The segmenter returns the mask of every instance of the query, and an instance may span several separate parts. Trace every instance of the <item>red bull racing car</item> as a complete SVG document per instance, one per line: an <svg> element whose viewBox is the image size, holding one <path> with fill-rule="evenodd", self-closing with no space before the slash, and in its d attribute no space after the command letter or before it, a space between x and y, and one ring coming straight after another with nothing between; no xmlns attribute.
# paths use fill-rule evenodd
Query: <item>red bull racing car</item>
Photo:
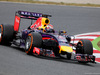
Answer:
<svg viewBox="0 0 100 75"><path fill-rule="evenodd" d="M66 31L62 30L60 31L56 31L53 29L53 25L49 24L50 22L51 21L47 18L52 16L51 15L47 15L45 14L32 12L24 11L17 11L15 14L15 16L14 25L7 25L1 24L0 27L0 44L5 45L11 46L13 44L19 47L20 48L24 48L25 52L28 54L32 54L40 56L40 55L42 56L59 57L62 55L65 55L67 59L71 59L71 58L73 51L73 47L75 47L75 59L79 61L80 62L93 62L94 64L95 60L95 56L93 56L93 47L90 41L88 40L81 40L76 44L69 42L71 41L71 37L67 35ZM36 22L35 23L31 23L31 27L30 25L27 29L22 29L24 30L20 31L19 30L21 19L25 19L36 20Z"/></svg>

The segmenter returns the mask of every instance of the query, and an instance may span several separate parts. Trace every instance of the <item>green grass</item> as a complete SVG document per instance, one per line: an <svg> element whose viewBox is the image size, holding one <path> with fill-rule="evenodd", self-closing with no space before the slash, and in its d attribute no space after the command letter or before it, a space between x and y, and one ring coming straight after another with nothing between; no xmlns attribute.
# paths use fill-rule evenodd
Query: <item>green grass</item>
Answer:
<svg viewBox="0 0 100 75"><path fill-rule="evenodd" d="M96 7L100 7L100 4L88 4L90 3L86 4L82 4L70 3L59 2L61 3L54 2L50 2L42 1L28 0L0 0L1 1L16 2L20 2L29 3L36 3L43 4L47 4L60 5L64 5L77 6L83 6Z"/></svg>
<svg viewBox="0 0 100 75"><path fill-rule="evenodd" d="M94 48L100 51L100 37L97 38L92 41L92 43Z"/></svg>

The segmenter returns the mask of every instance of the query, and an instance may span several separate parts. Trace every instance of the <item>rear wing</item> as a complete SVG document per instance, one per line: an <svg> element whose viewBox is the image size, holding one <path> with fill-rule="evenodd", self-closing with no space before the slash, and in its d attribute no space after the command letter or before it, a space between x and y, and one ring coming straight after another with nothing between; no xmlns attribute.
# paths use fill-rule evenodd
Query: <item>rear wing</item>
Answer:
<svg viewBox="0 0 100 75"><path fill-rule="evenodd" d="M53 17L50 15L39 13L34 12L22 11L17 11L15 14L14 29L14 31L18 32L20 24L21 18L27 19L36 20L40 17L44 17L48 18L49 17Z"/></svg>
<svg viewBox="0 0 100 75"><path fill-rule="evenodd" d="M47 18L52 16L50 15L39 13L34 12L22 11L17 11L16 14L18 16L21 18L29 19L36 20L40 17L46 17Z"/></svg>

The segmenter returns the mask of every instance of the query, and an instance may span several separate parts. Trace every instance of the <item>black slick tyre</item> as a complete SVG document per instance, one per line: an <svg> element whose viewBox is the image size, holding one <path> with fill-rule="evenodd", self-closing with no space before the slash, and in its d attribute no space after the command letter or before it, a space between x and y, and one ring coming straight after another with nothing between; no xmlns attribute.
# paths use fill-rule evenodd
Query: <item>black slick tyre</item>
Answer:
<svg viewBox="0 0 100 75"><path fill-rule="evenodd" d="M92 55L93 53L93 48L92 44L90 40L80 40L77 44L76 50L76 54L79 53L83 54L87 54Z"/></svg>
<svg viewBox="0 0 100 75"><path fill-rule="evenodd" d="M31 32L33 33L28 34L25 45L25 52L28 54L32 54L33 52L34 47L41 47L42 45L42 38L41 34L36 32Z"/></svg>
<svg viewBox="0 0 100 75"><path fill-rule="evenodd" d="M9 45L10 47L11 43L9 43L13 40L14 34L14 29L13 25L0 25L0 44L7 45Z"/></svg>

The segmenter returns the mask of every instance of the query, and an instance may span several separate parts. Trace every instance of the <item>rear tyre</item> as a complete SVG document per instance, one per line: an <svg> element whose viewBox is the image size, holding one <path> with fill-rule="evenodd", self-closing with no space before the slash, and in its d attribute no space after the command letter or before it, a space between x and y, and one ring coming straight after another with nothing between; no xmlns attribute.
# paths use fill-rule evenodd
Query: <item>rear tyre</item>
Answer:
<svg viewBox="0 0 100 75"><path fill-rule="evenodd" d="M36 32L31 32L33 33L28 34L25 45L25 52L30 55L31 54L33 53L33 48L36 47L41 47L42 45L42 38L41 34Z"/></svg>
<svg viewBox="0 0 100 75"><path fill-rule="evenodd" d="M11 25L0 25L0 44L6 45L10 46L11 44L12 39L13 41L14 33L14 27Z"/></svg>
<svg viewBox="0 0 100 75"><path fill-rule="evenodd" d="M76 54L79 53L83 54L87 54L92 55L93 53L93 48L92 44L90 40L80 40L77 44L76 50Z"/></svg>

